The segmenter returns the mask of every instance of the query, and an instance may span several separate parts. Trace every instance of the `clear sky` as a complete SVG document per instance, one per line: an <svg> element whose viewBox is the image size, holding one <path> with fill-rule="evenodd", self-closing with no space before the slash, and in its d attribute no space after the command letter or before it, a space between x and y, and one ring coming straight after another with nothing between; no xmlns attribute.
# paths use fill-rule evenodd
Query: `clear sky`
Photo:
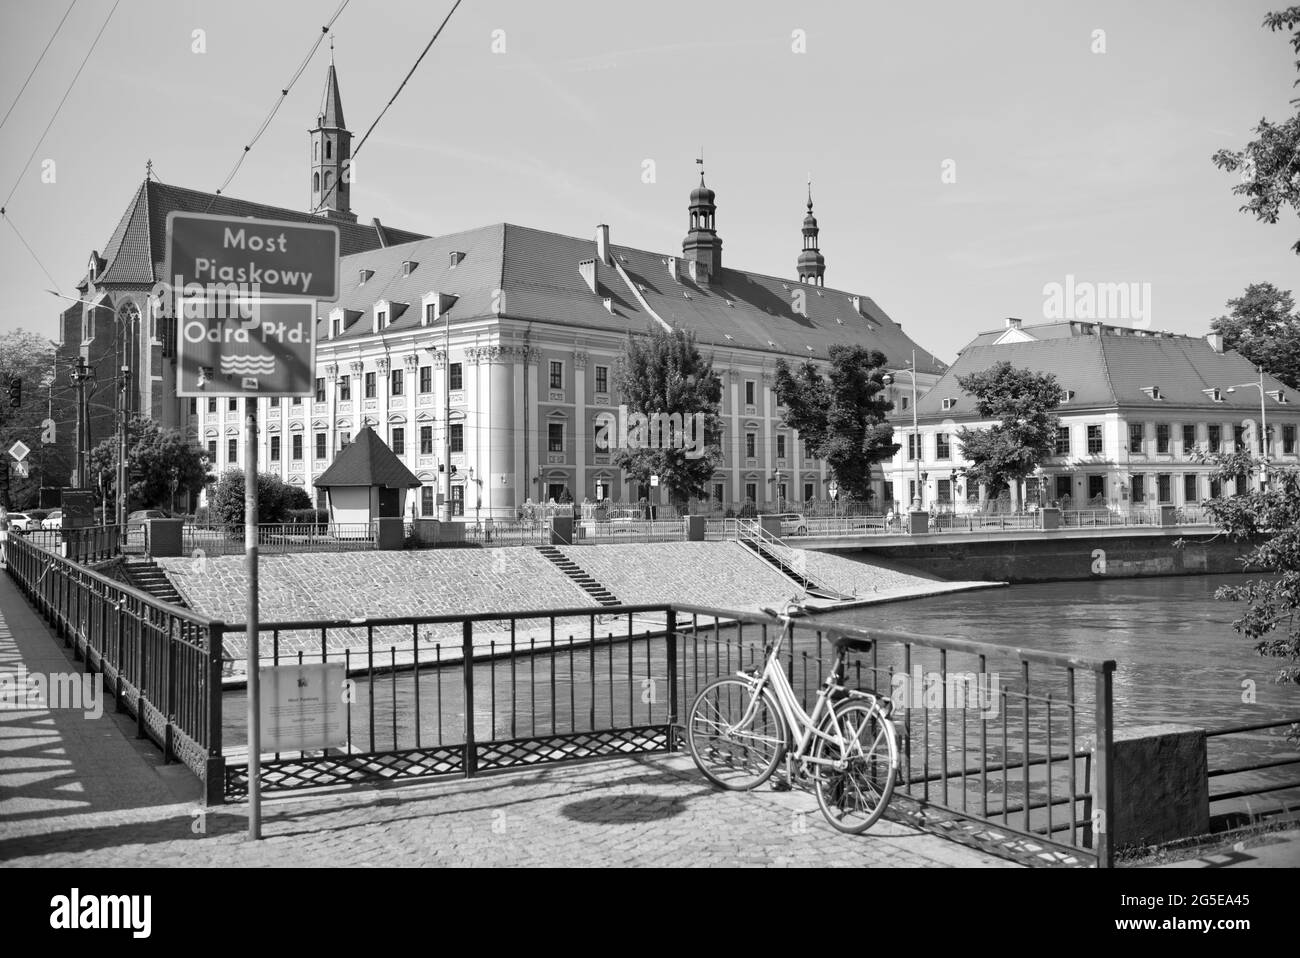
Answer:
<svg viewBox="0 0 1300 958"><path fill-rule="evenodd" d="M606 221L614 242L667 253L679 250L701 145L728 266L793 277L807 176L811 173L829 286L872 295L920 343L948 361L978 331L1001 326L1006 315L1042 322L1048 282L1150 283L1150 328L1199 334L1249 282L1300 287L1300 259L1288 251L1300 234L1294 214L1269 227L1238 211L1233 178L1209 162L1216 148L1243 146L1258 119L1284 120L1296 75L1286 37L1260 29L1264 14L1284 0L1145 0L1141 2L899 2L626 0L466 0L358 159L352 205L362 218L434 235L505 221L583 237ZM92 249L101 250L152 159L162 181L210 191L220 185L339 0L123 0L29 168L20 172L113 1L79 0L0 135L0 190L10 217L64 293L71 293ZM335 26L337 63L347 124L359 136L377 115L451 4L451 0L352 0ZM296 209L308 204L308 130L318 109L329 53L323 45L228 189L230 195ZM0 331L20 325L53 336L60 304L43 290L52 285L9 228L0 224ZM69 2L0 0L0 110L7 110ZM205 30L206 53L193 52L194 30ZM45 160L54 160L55 183L41 182ZM1092 52L1103 29L1105 53Z"/></svg>

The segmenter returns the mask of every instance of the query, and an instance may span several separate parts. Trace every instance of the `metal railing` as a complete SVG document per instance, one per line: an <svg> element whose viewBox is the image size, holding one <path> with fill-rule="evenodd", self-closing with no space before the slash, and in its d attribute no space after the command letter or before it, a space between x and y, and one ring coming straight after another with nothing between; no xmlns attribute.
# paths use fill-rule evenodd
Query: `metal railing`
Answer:
<svg viewBox="0 0 1300 958"><path fill-rule="evenodd" d="M317 552L358 551L370 550L376 548L376 524L372 522L348 523L262 524L258 526L259 551L270 554ZM192 555L198 552L208 556L244 553L244 527L203 527L186 524L182 534L183 547L186 553Z"/></svg>
<svg viewBox="0 0 1300 958"><path fill-rule="evenodd" d="M69 560L35 542L12 537L7 544L7 572L26 597L72 650L87 672L102 674L105 690L114 696L117 708L136 718L138 738L149 737L162 749L165 760L180 759L204 782L208 802L220 801L222 760L221 687L223 625L179 607L168 605L143 592Z"/></svg>
<svg viewBox="0 0 1300 958"><path fill-rule="evenodd" d="M104 561L115 557L121 553L121 542L119 528L115 525L30 530L20 535L22 539L77 562L83 563ZM11 530L10 539L16 538Z"/></svg>
<svg viewBox="0 0 1300 958"><path fill-rule="evenodd" d="M1249 800L1257 796L1274 795L1283 809L1290 810L1290 806L1280 798L1280 793L1293 793L1291 806L1300 791L1300 750L1290 737L1271 734L1275 729L1286 729L1289 734L1300 730L1300 717L1273 721L1238 725L1206 731L1207 751L1212 753L1216 738L1221 741L1228 736L1249 739L1236 750L1245 753L1245 761L1234 764L1218 764L1213 755L1207 755L1208 775L1213 786L1216 780L1229 779L1228 786L1208 795L1210 805L1228 806L1228 810L1245 808L1253 818L1255 810Z"/></svg>

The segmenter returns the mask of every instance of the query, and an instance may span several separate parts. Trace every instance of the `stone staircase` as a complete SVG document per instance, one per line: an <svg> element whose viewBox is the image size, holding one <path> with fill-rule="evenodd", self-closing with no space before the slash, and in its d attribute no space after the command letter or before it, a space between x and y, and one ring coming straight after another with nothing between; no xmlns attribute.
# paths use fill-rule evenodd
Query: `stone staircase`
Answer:
<svg viewBox="0 0 1300 958"><path fill-rule="evenodd" d="M554 546L537 546L537 550L596 601L601 606L610 607L620 605L619 600L604 586Z"/></svg>
<svg viewBox="0 0 1300 958"><path fill-rule="evenodd" d="M127 557L121 567L132 586L148 593L163 602L187 608L187 604L163 571L154 560L145 558Z"/></svg>

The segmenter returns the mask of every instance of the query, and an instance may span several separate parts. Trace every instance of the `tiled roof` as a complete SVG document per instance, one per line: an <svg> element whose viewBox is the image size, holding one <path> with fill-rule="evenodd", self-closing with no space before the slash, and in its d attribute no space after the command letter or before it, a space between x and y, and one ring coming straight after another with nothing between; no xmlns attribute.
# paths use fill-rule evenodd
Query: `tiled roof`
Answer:
<svg viewBox="0 0 1300 958"><path fill-rule="evenodd" d="M100 283L151 284L161 278L166 256L166 216L173 210L240 217L252 217L320 224L323 218L302 211L286 209L147 180L138 189L102 253L106 265L99 278ZM345 255L379 247L382 241L372 225L332 221L339 228L341 253ZM383 231L388 244L398 244L420 239L422 235L385 226Z"/></svg>
<svg viewBox="0 0 1300 958"><path fill-rule="evenodd" d="M1205 339L1186 336L1078 335L996 346L969 344L941 379L917 403L917 417L956 420L976 418L974 397L960 388L957 379L1006 360L1016 367L1054 374L1063 389L1075 393L1057 413L1077 408L1180 408L1221 409L1227 417L1259 410L1259 395L1256 389L1240 389L1228 395L1227 387L1259 381L1257 369L1236 351L1216 352ZM1285 389L1282 383L1265 374L1265 390ZM910 419L911 413L897 410L890 419ZM1221 389L1221 403L1202 391ZM1157 386L1161 398L1156 399L1147 391ZM943 407L944 399L957 400L949 409Z"/></svg>
<svg viewBox="0 0 1300 958"><path fill-rule="evenodd" d="M391 488L416 488L422 484L369 426L365 426L314 483L317 488L353 486L381 486Z"/></svg>
<svg viewBox="0 0 1300 958"><path fill-rule="evenodd" d="M643 332L657 320L694 332L702 346L723 352L731 348L768 351L775 357L827 358L827 349L835 343L864 344L882 351L893 364L909 360L914 347L920 372L940 374L947 366L919 346L868 296L858 297L865 317L854 306L852 293L726 268L711 287L692 282L683 259L677 255L678 279L672 277L665 262L669 256L611 244L612 265L597 264L597 291L592 293L579 271L579 262L597 259L596 242L507 223L345 257L342 264L343 291L337 306L363 314L339 339L371 335L370 311L379 299L408 303L412 305L390 329L418 326L421 297L434 290L458 297L449 314L450 322L493 315L622 333ZM803 291L807 316L797 315L793 307L794 291ZM466 255L455 269L449 268L449 253L457 249ZM402 276L402 261L409 259L418 264L410 276ZM375 272L363 286L357 283L362 269ZM333 307L322 306L322 318Z"/></svg>
<svg viewBox="0 0 1300 958"><path fill-rule="evenodd" d="M335 68L331 62L327 74L327 79L322 101L320 116L320 123L323 128L332 129L345 129L341 100Z"/></svg>

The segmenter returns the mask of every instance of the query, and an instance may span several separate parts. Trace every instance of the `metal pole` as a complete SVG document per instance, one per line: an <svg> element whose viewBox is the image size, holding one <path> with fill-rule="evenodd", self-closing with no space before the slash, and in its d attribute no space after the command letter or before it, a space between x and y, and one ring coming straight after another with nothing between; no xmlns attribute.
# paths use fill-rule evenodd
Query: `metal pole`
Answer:
<svg viewBox="0 0 1300 958"><path fill-rule="evenodd" d="M1266 419L1266 411L1264 385L1264 374L1263 367L1259 366L1260 381L1259 385L1261 412L1261 446L1265 462L1268 458L1268 433ZM1261 489L1267 489L1268 480L1266 463L1262 462L1260 468L1260 475Z"/></svg>
<svg viewBox="0 0 1300 958"><path fill-rule="evenodd" d="M127 406L129 395L129 365L124 361L120 369L120 383L119 398L117 475L116 488L116 520L119 538L124 551L127 544L126 517L126 473L127 437Z"/></svg>
<svg viewBox="0 0 1300 958"><path fill-rule="evenodd" d="M449 523L452 519L451 475L450 410L450 348L449 311L444 316L444 483L444 519Z"/></svg>
<svg viewBox="0 0 1300 958"><path fill-rule="evenodd" d="M916 358L914 349L912 353L912 360L910 373L912 384L912 399L913 421L915 440L915 471L916 491L915 498L920 502L920 506L924 508L924 500L921 482L921 441L919 430L917 407Z"/></svg>
<svg viewBox="0 0 1300 958"><path fill-rule="evenodd" d="M248 586L246 619L247 673L248 783L249 809L249 840L261 839L260 779L260 718L258 600L258 509L257 486L257 399L249 396L246 402L245 466L245 549Z"/></svg>

